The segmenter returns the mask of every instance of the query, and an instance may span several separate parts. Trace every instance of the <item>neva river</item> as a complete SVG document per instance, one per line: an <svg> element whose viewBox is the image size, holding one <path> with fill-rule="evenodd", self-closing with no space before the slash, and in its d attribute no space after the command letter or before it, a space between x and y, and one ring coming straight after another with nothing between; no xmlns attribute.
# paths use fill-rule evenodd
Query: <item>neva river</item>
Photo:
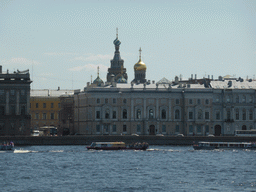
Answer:
<svg viewBox="0 0 256 192"><path fill-rule="evenodd" d="M175 146L152 146L146 151L87 151L84 146L29 146L21 148L15 147L15 152L8 152L0 151L0 157L1 161L0 166L0 191L11 191L15 192L20 191L54 191L105 191L109 192L138 191L200 191L228 191L232 192L237 191L256 191L256 151L244 150L226 150L194 151L192 146L181 147Z"/></svg>

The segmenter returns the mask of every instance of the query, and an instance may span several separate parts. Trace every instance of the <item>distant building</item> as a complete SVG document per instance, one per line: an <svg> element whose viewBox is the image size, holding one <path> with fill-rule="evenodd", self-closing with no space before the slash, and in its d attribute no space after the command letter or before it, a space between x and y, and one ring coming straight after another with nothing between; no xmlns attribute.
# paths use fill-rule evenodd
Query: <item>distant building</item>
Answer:
<svg viewBox="0 0 256 192"><path fill-rule="evenodd" d="M59 122L60 126L58 131L60 135L73 135L75 134L74 127L74 94L72 93L70 94L64 94L59 97L60 101L60 108L61 108L59 112Z"/></svg>
<svg viewBox="0 0 256 192"><path fill-rule="evenodd" d="M30 135L30 117L29 108L30 90L30 86L31 82L30 77L29 70L21 71L18 70L13 73L9 73L9 71L5 72L2 71L2 66L0 65L0 136L15 135Z"/></svg>
<svg viewBox="0 0 256 192"><path fill-rule="evenodd" d="M45 89L43 90L31 90L30 104L31 124L31 129L39 129L40 127L51 126L55 127L60 128L59 115L60 109L61 111L60 96L62 95L66 95L73 94L73 90L62 90L59 88L56 90Z"/></svg>

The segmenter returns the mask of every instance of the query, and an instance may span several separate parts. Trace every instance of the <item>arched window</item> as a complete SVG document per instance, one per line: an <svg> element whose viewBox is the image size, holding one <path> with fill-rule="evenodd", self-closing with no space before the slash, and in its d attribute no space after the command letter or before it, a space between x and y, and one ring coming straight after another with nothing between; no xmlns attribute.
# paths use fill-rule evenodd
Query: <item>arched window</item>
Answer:
<svg viewBox="0 0 256 192"><path fill-rule="evenodd" d="M154 117L153 109L150 109L149 112L149 119L153 119Z"/></svg>
<svg viewBox="0 0 256 192"><path fill-rule="evenodd" d="M243 125L242 128L242 130L247 130L246 125Z"/></svg>
<svg viewBox="0 0 256 192"><path fill-rule="evenodd" d="M137 119L141 119L141 111L142 110L138 109L136 115Z"/></svg>
<svg viewBox="0 0 256 192"><path fill-rule="evenodd" d="M161 115L162 119L166 119L166 110L164 109L162 109Z"/></svg>
<svg viewBox="0 0 256 192"><path fill-rule="evenodd" d="M246 120L246 111L247 110L243 109L242 116L243 120Z"/></svg>
<svg viewBox="0 0 256 192"><path fill-rule="evenodd" d="M236 120L239 120L239 109L236 109Z"/></svg>
<svg viewBox="0 0 256 192"><path fill-rule="evenodd" d="M106 109L105 114L105 119L109 119L110 118L110 114L109 109Z"/></svg>
<svg viewBox="0 0 256 192"><path fill-rule="evenodd" d="M127 119L127 110L125 108L123 111L123 119Z"/></svg>
<svg viewBox="0 0 256 192"><path fill-rule="evenodd" d="M203 119L203 115L202 110L199 110L198 113L198 119Z"/></svg>
<svg viewBox="0 0 256 192"><path fill-rule="evenodd" d="M180 112L177 108L177 110L175 110L175 119L180 119Z"/></svg>

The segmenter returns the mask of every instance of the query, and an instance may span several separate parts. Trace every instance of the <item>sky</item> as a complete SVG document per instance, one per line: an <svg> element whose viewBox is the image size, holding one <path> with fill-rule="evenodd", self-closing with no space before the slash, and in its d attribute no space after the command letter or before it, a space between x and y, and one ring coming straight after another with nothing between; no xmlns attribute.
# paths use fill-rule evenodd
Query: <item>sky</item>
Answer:
<svg viewBox="0 0 256 192"><path fill-rule="evenodd" d="M116 37L116 28L118 28L118 37L121 42L120 51L128 76L128 83L134 79L134 65L139 59L139 49L142 48L142 61L147 65L146 79L158 81L164 77L171 81L177 76L187 79L196 74L198 78L211 76L215 77L228 75L246 78L255 78L256 70L256 0L170 0L166 1L162 0L125 0L121 1L113 0L0 0L0 63L5 71L13 72L17 70L24 70L29 69L32 82L31 89L38 89L83 89L86 84L97 77L97 67L100 67L100 78L105 82L108 69L115 50L113 42Z"/></svg>

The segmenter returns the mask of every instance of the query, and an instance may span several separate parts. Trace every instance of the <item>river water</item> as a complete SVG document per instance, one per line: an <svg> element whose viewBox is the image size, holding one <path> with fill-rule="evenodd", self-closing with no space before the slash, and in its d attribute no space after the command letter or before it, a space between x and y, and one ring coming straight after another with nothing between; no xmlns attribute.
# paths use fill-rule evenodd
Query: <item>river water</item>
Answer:
<svg viewBox="0 0 256 192"><path fill-rule="evenodd" d="M196 151L190 146L181 147L177 146L150 146L147 151L90 151L86 150L85 146L27 146L22 148L18 147L12 152L0 151L0 191L48 191L105 191L109 192L132 191L213 191L256 191L256 151L246 150L200 150Z"/></svg>

